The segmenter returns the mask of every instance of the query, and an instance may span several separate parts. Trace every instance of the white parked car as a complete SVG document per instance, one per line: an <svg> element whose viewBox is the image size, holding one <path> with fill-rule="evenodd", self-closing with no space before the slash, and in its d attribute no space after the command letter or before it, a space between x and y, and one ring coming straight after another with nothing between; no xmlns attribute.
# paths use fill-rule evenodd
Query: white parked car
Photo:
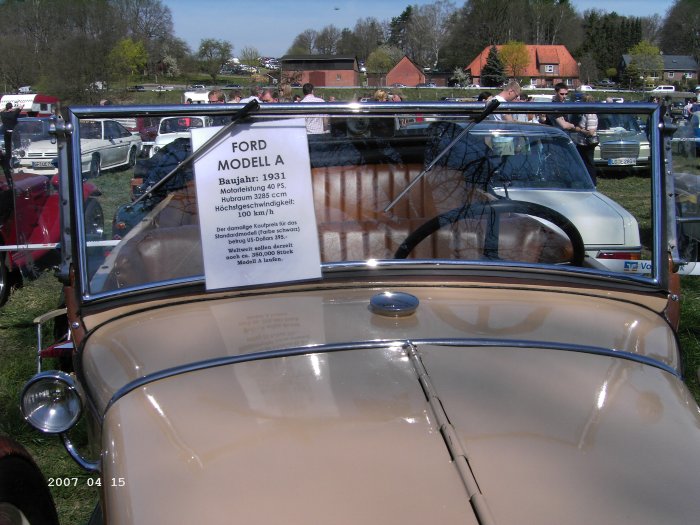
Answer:
<svg viewBox="0 0 700 525"><path fill-rule="evenodd" d="M28 117L20 118L13 132L13 143L12 156L14 160L14 167L25 173L52 175L58 173L55 163L58 154L56 142L56 138L49 134L50 119L46 117Z"/></svg>
<svg viewBox="0 0 700 525"><path fill-rule="evenodd" d="M206 127L213 125L213 118L208 116L180 117L173 116L162 118L159 124L157 134L154 143L149 152L149 157L153 157L161 148L178 138L190 138L190 129Z"/></svg>
<svg viewBox="0 0 700 525"><path fill-rule="evenodd" d="M551 209L565 217L580 232L587 256L604 266L616 259L638 260L641 256L641 245L638 223L634 216L613 200L597 191L568 135L557 128L535 124L498 121L484 121L474 128L468 138L455 146L443 165L447 170L460 170L466 185L481 189L500 199L531 203ZM444 122L431 124L438 149L442 149L464 128L460 125Z"/></svg>
<svg viewBox="0 0 700 525"><path fill-rule="evenodd" d="M592 86L588 85L581 85L579 88L580 91L593 91L594 89Z"/></svg>
<svg viewBox="0 0 700 525"><path fill-rule="evenodd" d="M118 122L108 119L90 119L80 121L81 157L82 172L92 177L99 176L103 170L122 167L129 168L133 167L142 148L142 141L138 132L131 132Z"/></svg>

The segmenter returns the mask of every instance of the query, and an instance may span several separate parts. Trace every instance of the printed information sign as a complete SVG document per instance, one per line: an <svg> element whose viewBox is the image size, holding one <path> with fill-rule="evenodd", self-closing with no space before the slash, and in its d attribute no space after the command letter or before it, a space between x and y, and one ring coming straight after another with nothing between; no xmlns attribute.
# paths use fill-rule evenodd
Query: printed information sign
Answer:
<svg viewBox="0 0 700 525"><path fill-rule="evenodd" d="M304 118L239 125L194 164L206 284L207 290L319 278L321 274L318 235L314 211L308 145ZM192 129L192 146L195 151L221 128Z"/></svg>

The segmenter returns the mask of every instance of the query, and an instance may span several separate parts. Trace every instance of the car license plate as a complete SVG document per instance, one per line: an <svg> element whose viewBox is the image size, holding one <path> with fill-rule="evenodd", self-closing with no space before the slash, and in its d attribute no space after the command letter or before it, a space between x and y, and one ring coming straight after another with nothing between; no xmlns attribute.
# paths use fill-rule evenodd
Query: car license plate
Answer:
<svg viewBox="0 0 700 525"><path fill-rule="evenodd" d="M47 160L48 161L36 161L32 162L32 167L35 168L48 168L52 167L52 162Z"/></svg>
<svg viewBox="0 0 700 525"><path fill-rule="evenodd" d="M613 166L624 166L635 165L636 163L636 159L634 158L617 158L613 159L609 159L608 161L608 165Z"/></svg>

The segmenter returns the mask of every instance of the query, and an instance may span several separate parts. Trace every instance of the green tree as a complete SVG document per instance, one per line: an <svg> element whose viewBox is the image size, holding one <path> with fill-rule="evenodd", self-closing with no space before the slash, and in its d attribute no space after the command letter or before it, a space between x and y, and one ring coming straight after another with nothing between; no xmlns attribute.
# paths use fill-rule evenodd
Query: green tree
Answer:
<svg viewBox="0 0 700 525"><path fill-rule="evenodd" d="M135 75L142 74L147 62L148 56L144 46L141 42L136 42L129 38L126 38L119 41L110 52L108 58L111 73L110 77L116 81L122 80L125 86L132 80Z"/></svg>
<svg viewBox="0 0 700 525"><path fill-rule="evenodd" d="M239 55L239 60L244 64L253 67L259 66L260 62L260 54L257 48L250 46L245 46L241 51Z"/></svg>
<svg viewBox="0 0 700 525"><path fill-rule="evenodd" d="M367 69L368 73L383 75L389 72L394 67L396 63L390 51L387 46L380 46L371 53L367 59L365 65Z"/></svg>
<svg viewBox="0 0 700 525"><path fill-rule="evenodd" d="M590 55L594 61L599 74L610 68L617 67L623 54L642 40L642 18L622 17L616 13L606 13L596 10L591 10L584 13L583 24L585 36L582 46L574 53L579 57Z"/></svg>
<svg viewBox="0 0 700 525"><path fill-rule="evenodd" d="M221 69L232 57L233 47L229 42L223 40L211 39L203 39L200 44L198 52L198 56L201 70L211 76L213 82L215 82Z"/></svg>
<svg viewBox="0 0 700 525"><path fill-rule="evenodd" d="M389 33L388 44L401 49L404 54L411 57L411 50L409 46L407 37L409 30L409 26L413 13L413 7L409 5L398 17L392 18L389 27Z"/></svg>
<svg viewBox="0 0 700 525"><path fill-rule="evenodd" d="M340 37L338 41L337 48L337 53L340 55L356 55L356 50L359 44L357 38L353 32L353 31L348 28L344 28L341 32Z"/></svg>
<svg viewBox="0 0 700 525"><path fill-rule="evenodd" d="M486 63L481 71L481 84L486 87L494 87L501 86L506 80L505 69L495 45L492 45L489 51Z"/></svg>
<svg viewBox="0 0 700 525"><path fill-rule="evenodd" d="M467 74L462 67L455 67L453 70L453 74L449 79L463 86L467 85L469 82L469 78Z"/></svg>
<svg viewBox="0 0 700 525"><path fill-rule="evenodd" d="M661 47L666 54L680 54L685 55L690 54L700 61L700 33L697 28L700 28L700 2L697 0L676 0L668 12L661 29Z"/></svg>
<svg viewBox="0 0 700 525"><path fill-rule="evenodd" d="M498 55L504 65L510 72L513 78L520 78L526 70L529 64L529 54L526 46L523 42L513 41L509 41L501 47Z"/></svg>
<svg viewBox="0 0 700 525"><path fill-rule="evenodd" d="M660 77L664 66L662 57L659 48L646 41L642 41L629 50L630 60L630 64L636 68L642 78L648 82L650 78L654 77L656 78Z"/></svg>
<svg viewBox="0 0 700 525"><path fill-rule="evenodd" d="M620 82L623 87L633 90L642 88L644 83L641 72L637 66L633 63L630 63L624 70L620 79Z"/></svg>

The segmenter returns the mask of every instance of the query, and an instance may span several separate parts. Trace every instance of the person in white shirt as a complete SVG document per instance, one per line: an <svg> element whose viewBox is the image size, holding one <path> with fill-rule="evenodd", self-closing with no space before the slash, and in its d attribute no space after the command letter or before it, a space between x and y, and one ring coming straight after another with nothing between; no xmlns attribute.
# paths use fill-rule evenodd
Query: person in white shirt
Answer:
<svg viewBox="0 0 700 525"><path fill-rule="evenodd" d="M310 117L306 119L306 128L308 134L319 134L326 133L323 117ZM318 103L322 102L325 103L325 100L314 95L314 86L310 83L305 83L302 87L302 91L304 96L301 100L302 103Z"/></svg>
<svg viewBox="0 0 700 525"><path fill-rule="evenodd" d="M520 95L521 89L519 83L513 79L504 87L502 91L494 97L501 102L511 102L517 99ZM513 121L514 119L511 114L493 113L487 118L494 120Z"/></svg>

